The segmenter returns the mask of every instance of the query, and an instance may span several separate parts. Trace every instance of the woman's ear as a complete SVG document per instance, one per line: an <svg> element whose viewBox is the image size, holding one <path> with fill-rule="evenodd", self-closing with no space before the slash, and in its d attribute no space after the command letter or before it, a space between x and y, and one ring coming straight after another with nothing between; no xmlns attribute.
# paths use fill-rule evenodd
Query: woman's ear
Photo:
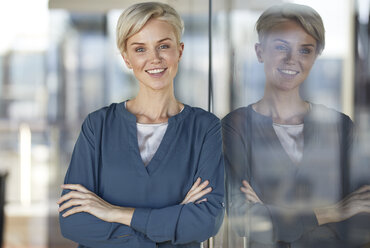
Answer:
<svg viewBox="0 0 370 248"><path fill-rule="evenodd" d="M258 59L259 62L261 63L265 62L263 60L262 52L263 54L263 48L261 44L262 43L256 43L255 45L255 49L256 55Z"/></svg>
<svg viewBox="0 0 370 248"><path fill-rule="evenodd" d="M124 51L121 55L126 65L129 69L132 69L132 67L127 55Z"/></svg>
<svg viewBox="0 0 370 248"><path fill-rule="evenodd" d="M182 41L179 45L179 60L181 59L183 52L184 48L184 44Z"/></svg>

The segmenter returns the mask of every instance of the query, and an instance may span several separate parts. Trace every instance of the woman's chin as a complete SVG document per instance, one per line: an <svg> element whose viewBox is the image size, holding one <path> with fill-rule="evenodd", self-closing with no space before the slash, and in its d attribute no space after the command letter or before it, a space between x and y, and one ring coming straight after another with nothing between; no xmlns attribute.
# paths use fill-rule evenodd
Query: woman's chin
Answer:
<svg viewBox="0 0 370 248"><path fill-rule="evenodd" d="M274 86L274 90L275 89L279 91L287 92L294 91L298 89L300 85L299 83L294 82L288 83L290 82L283 82L285 83L281 83Z"/></svg>
<svg viewBox="0 0 370 248"><path fill-rule="evenodd" d="M153 83L145 84L145 88L149 90L158 91L164 91L169 89L170 87L171 89L171 85L170 83L162 82L157 82Z"/></svg>

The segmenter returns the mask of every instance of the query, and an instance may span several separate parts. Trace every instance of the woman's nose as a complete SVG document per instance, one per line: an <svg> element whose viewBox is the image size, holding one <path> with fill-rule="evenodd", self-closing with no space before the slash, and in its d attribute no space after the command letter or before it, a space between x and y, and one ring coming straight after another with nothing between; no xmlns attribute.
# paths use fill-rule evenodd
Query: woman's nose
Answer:
<svg viewBox="0 0 370 248"><path fill-rule="evenodd" d="M151 58L150 56L151 62L156 63L160 62L161 61L161 57L159 51L156 49L154 49L151 53Z"/></svg>
<svg viewBox="0 0 370 248"><path fill-rule="evenodd" d="M298 55L291 50L290 50L288 51L287 51L285 59L285 62L289 64L293 64L297 61Z"/></svg>

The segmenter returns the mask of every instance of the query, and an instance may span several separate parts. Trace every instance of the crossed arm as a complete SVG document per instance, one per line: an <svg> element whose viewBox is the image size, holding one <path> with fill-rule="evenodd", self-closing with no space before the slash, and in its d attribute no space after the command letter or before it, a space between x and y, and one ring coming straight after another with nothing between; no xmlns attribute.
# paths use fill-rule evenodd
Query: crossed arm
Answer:
<svg viewBox="0 0 370 248"><path fill-rule="evenodd" d="M341 222L361 213L370 213L370 185L365 185L351 193L347 196L335 204L323 207L320 207L313 209L319 225L324 225L324 224ZM246 180L242 180L242 185L243 185L240 189L244 194L247 202L264 204L259 198L250 185Z"/></svg>
<svg viewBox="0 0 370 248"><path fill-rule="evenodd" d="M77 184L66 184L62 185L62 189L67 189L72 191L64 195L58 200L57 204L60 204L59 211L60 212L66 211L62 214L63 218L77 213L84 212L88 213L104 221L119 223L130 227L133 214L135 210L134 208L116 206L109 203L84 187L84 186ZM207 200L204 196L212 191L212 187L206 187L210 184L207 179L201 183L201 178L198 178L188 192L181 204L195 203L198 204Z"/></svg>
<svg viewBox="0 0 370 248"><path fill-rule="evenodd" d="M99 160L95 152L97 142L88 117L84 123L79 137L76 143L69 168L67 172L62 197L57 203L61 204L59 217L62 234L67 238L86 246L103 248L128 247L144 247L147 243L150 247L153 243L170 242L174 244L183 244L203 241L216 234L222 222L224 210L223 202L224 190L223 186L224 172L223 159L221 151L221 144L220 125L216 122L211 126L204 140L197 168L194 184L182 201L177 204L160 208L153 208L117 206L113 205L96 195L99 170L95 162ZM201 182L202 178L208 180ZM83 185L75 185L79 183Z"/></svg>

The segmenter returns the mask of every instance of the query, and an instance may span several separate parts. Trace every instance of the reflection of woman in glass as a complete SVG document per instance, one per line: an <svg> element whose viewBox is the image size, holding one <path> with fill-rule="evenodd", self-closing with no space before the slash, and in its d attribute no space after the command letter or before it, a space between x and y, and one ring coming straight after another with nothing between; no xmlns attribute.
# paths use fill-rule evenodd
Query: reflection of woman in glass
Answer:
<svg viewBox="0 0 370 248"><path fill-rule="evenodd" d="M352 123L349 117L324 106L305 101L300 97L299 88L308 75L317 57L324 49L324 27L320 16L310 7L293 4L285 4L269 8L260 17L256 25L259 41L255 46L258 61L264 64L265 78L265 88L263 98L254 104L235 110L222 120L227 182L227 200L230 223L240 236L248 236L251 247L351 247L351 244L338 240L344 238L342 224L353 216L364 213L369 213L370 191L367 185L342 199L342 191L343 167L348 166L347 159L351 141Z"/></svg>
<svg viewBox="0 0 370 248"><path fill-rule="evenodd" d="M223 192L224 184L221 131L220 121L213 115L203 110L180 103L175 99L173 85L184 46L180 41L183 26L182 21L176 11L168 5L159 3L144 3L134 5L125 10L120 17L117 28L117 43L126 64L132 70L139 83L140 88L136 97L130 100L103 108L88 115L84 122L74 150L63 188L63 196L59 199L60 224L63 235L85 247L200 247L200 243L216 233L222 221L223 215Z"/></svg>

